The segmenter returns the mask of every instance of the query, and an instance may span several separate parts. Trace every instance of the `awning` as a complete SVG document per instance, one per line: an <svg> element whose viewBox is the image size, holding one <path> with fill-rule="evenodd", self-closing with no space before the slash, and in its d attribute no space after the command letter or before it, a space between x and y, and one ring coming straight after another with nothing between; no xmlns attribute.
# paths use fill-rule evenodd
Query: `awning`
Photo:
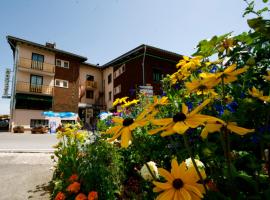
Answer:
<svg viewBox="0 0 270 200"><path fill-rule="evenodd" d="M39 95L25 94L17 93L16 95L16 99L29 100L35 101L48 102L52 103L52 96L45 96Z"/></svg>

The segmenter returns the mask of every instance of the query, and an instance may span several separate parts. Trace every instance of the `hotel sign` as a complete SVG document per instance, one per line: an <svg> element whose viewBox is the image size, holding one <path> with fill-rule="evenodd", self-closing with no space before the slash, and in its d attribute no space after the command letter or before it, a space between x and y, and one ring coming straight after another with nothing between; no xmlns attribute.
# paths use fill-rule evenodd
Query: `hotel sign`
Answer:
<svg viewBox="0 0 270 200"><path fill-rule="evenodd" d="M143 93L147 96L151 96L149 97L153 96L153 86L139 86L139 89L140 93Z"/></svg>
<svg viewBox="0 0 270 200"><path fill-rule="evenodd" d="M5 76L4 81L4 86L3 90L4 89L2 98L10 98L9 90L10 78L11 70L8 68L6 68Z"/></svg>

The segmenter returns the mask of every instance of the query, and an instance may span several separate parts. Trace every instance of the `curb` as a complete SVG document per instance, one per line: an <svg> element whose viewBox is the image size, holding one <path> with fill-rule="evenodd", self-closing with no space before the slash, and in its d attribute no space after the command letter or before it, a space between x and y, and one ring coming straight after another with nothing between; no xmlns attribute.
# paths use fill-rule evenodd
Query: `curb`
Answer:
<svg viewBox="0 0 270 200"><path fill-rule="evenodd" d="M0 149L0 153L54 153L54 149Z"/></svg>

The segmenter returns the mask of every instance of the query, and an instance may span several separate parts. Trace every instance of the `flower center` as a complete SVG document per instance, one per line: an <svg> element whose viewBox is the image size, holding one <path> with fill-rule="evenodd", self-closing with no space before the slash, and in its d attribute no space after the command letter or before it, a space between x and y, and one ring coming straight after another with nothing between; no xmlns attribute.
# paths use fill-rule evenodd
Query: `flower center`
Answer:
<svg viewBox="0 0 270 200"><path fill-rule="evenodd" d="M182 188L184 184L182 180L180 179L175 179L172 184L175 189L179 189Z"/></svg>
<svg viewBox="0 0 270 200"><path fill-rule="evenodd" d="M186 115L183 113L180 112L178 113L177 114L173 116L173 120L175 123L180 121L184 121L186 119Z"/></svg>
<svg viewBox="0 0 270 200"><path fill-rule="evenodd" d="M126 118L125 120L124 118L123 125L124 126L129 126L130 125L135 121L131 118Z"/></svg>

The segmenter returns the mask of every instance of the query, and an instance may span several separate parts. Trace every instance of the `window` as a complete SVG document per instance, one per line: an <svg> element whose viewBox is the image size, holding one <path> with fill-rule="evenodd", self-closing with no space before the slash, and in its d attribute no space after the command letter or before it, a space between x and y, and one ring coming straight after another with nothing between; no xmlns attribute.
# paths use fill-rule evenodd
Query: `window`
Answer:
<svg viewBox="0 0 270 200"><path fill-rule="evenodd" d="M32 75L30 77L30 92L41 93L42 93L43 78L42 76Z"/></svg>
<svg viewBox="0 0 270 200"><path fill-rule="evenodd" d="M69 68L69 61L62 60L60 59L56 59L56 66L65 68Z"/></svg>
<svg viewBox="0 0 270 200"><path fill-rule="evenodd" d="M93 99L94 97L94 92L91 90L86 90L86 98L89 99Z"/></svg>
<svg viewBox="0 0 270 200"><path fill-rule="evenodd" d="M112 81L112 74L109 74L108 77L108 83L109 85Z"/></svg>
<svg viewBox="0 0 270 200"><path fill-rule="evenodd" d="M44 56L40 54L34 53L32 53L32 60L35 61L43 63L44 61Z"/></svg>
<svg viewBox="0 0 270 200"><path fill-rule="evenodd" d="M31 119L30 122L30 127L32 128L33 127L44 126L48 126L49 120L41 119Z"/></svg>
<svg viewBox="0 0 270 200"><path fill-rule="evenodd" d="M162 72L161 71L157 69L153 69L153 82L160 82L162 80L163 76Z"/></svg>
<svg viewBox="0 0 270 200"><path fill-rule="evenodd" d="M126 68L125 64L122 64L114 73L114 79L121 75L121 74L125 72Z"/></svg>
<svg viewBox="0 0 270 200"><path fill-rule="evenodd" d="M68 88L68 81L65 80L55 79L55 86L59 87Z"/></svg>
<svg viewBox="0 0 270 200"><path fill-rule="evenodd" d="M33 53L32 54L31 68L40 70L44 70L43 69L44 56L39 54Z"/></svg>
<svg viewBox="0 0 270 200"><path fill-rule="evenodd" d="M68 61L64 61L64 66L65 68L69 68L69 62Z"/></svg>
<svg viewBox="0 0 270 200"><path fill-rule="evenodd" d="M108 94L109 94L109 101L113 100L112 99L112 92L110 90Z"/></svg>
<svg viewBox="0 0 270 200"><path fill-rule="evenodd" d="M89 81L94 81L94 76L90 75L86 75L86 80Z"/></svg>
<svg viewBox="0 0 270 200"><path fill-rule="evenodd" d="M121 92L121 85L118 85L118 86L114 88L114 95L115 95Z"/></svg>
<svg viewBox="0 0 270 200"><path fill-rule="evenodd" d="M60 80L55 80L55 86L59 86L60 88Z"/></svg>
<svg viewBox="0 0 270 200"><path fill-rule="evenodd" d="M62 67L61 66L61 60L57 59L56 60L56 66Z"/></svg>
<svg viewBox="0 0 270 200"><path fill-rule="evenodd" d="M68 124L75 124L75 120L61 120L61 124L63 125Z"/></svg>

